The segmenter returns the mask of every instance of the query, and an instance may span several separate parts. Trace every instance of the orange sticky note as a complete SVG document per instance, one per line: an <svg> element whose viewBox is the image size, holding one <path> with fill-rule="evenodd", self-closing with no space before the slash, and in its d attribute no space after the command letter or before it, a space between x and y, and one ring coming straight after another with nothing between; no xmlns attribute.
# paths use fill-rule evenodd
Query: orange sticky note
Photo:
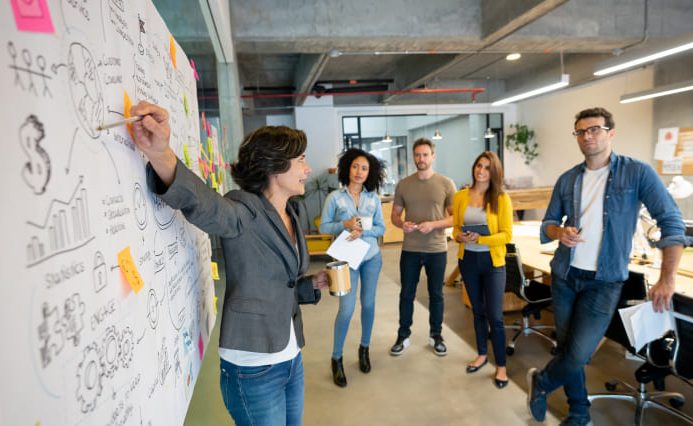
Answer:
<svg viewBox="0 0 693 426"><path fill-rule="evenodd" d="M132 107L132 103L126 90L124 90L124 108L123 115L126 119L131 117L131 115L130 111ZM133 124L131 123L127 123L126 126L127 130L131 137L132 138L134 139L133 130Z"/></svg>
<svg viewBox="0 0 693 426"><path fill-rule="evenodd" d="M220 279L218 269L218 264L215 262L211 262L211 271L212 279L214 280L218 280Z"/></svg>
<svg viewBox="0 0 693 426"><path fill-rule="evenodd" d="M175 41L172 35L170 35L169 44L169 51L172 63L174 68L177 68L176 57L176 48Z"/></svg>
<svg viewBox="0 0 693 426"><path fill-rule="evenodd" d="M128 246L118 253L118 265L126 280L136 294L144 287L144 282L136 267L130 251L130 247Z"/></svg>

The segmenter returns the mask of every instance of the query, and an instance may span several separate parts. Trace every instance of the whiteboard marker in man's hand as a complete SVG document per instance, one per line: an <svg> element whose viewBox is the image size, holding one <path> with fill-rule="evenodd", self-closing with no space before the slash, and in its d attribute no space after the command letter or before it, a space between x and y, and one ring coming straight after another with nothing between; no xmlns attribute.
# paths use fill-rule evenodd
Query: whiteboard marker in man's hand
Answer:
<svg viewBox="0 0 693 426"><path fill-rule="evenodd" d="M141 120L145 117L142 115L136 115L128 118L111 123L107 124L103 124L97 127L95 130L100 131L126 124L133 123Z"/></svg>

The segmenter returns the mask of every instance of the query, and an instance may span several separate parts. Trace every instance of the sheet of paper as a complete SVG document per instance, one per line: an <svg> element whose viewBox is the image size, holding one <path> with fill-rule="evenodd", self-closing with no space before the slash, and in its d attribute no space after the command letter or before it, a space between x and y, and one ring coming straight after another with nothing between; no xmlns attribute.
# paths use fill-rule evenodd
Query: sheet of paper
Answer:
<svg viewBox="0 0 693 426"><path fill-rule="evenodd" d="M662 166L662 174L681 174L683 166L683 157L674 157L672 160L663 161Z"/></svg>
<svg viewBox="0 0 693 426"><path fill-rule="evenodd" d="M539 230L542 222L536 221L531 222L527 221L517 224L513 224L513 236L522 236L539 237Z"/></svg>
<svg viewBox="0 0 693 426"><path fill-rule="evenodd" d="M330 246L327 251L327 254L339 260L348 262L350 267L353 269L357 269L368 251L370 246L366 242L359 238L352 241L347 240L347 237L351 234L345 229Z"/></svg>
<svg viewBox="0 0 693 426"><path fill-rule="evenodd" d="M659 142L656 144L654 158L657 160L661 160L665 161L674 159L675 154L676 146L677 145L675 141L667 141L663 142Z"/></svg>
<svg viewBox="0 0 693 426"><path fill-rule="evenodd" d="M673 317L670 310L658 313L654 311L652 301L643 303L630 307L619 309L619 313L623 322L626 333L632 346L638 351L646 344L659 338L674 327Z"/></svg>

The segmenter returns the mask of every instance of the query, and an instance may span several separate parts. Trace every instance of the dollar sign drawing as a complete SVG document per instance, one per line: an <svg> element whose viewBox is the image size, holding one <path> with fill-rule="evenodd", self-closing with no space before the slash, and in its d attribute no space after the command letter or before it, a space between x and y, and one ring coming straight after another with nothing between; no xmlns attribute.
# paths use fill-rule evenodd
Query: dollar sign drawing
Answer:
<svg viewBox="0 0 693 426"><path fill-rule="evenodd" d="M22 177L26 184L38 195L44 193L51 175L50 159L46 151L42 148L40 144L43 139L45 134L43 124L39 121L35 115L30 115L22 125L19 130L20 140L22 148L28 159L22 170Z"/></svg>

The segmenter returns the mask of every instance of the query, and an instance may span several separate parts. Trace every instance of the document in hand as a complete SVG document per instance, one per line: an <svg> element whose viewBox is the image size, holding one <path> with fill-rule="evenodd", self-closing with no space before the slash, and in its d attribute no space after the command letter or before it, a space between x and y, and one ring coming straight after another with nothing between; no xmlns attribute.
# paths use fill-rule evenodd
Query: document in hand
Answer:
<svg viewBox="0 0 693 426"><path fill-rule="evenodd" d="M347 237L351 234L347 231L343 231L330 246L327 251L327 254L339 260L348 262L351 269L357 269L368 251L370 246L366 242L359 238L352 241L347 240Z"/></svg>
<svg viewBox="0 0 693 426"><path fill-rule="evenodd" d="M674 329L674 321L671 310L658 313L654 311L652 301L630 307L619 309L619 313L621 317L624 327L629 339L630 344L638 351L646 344L661 337L668 331Z"/></svg>

